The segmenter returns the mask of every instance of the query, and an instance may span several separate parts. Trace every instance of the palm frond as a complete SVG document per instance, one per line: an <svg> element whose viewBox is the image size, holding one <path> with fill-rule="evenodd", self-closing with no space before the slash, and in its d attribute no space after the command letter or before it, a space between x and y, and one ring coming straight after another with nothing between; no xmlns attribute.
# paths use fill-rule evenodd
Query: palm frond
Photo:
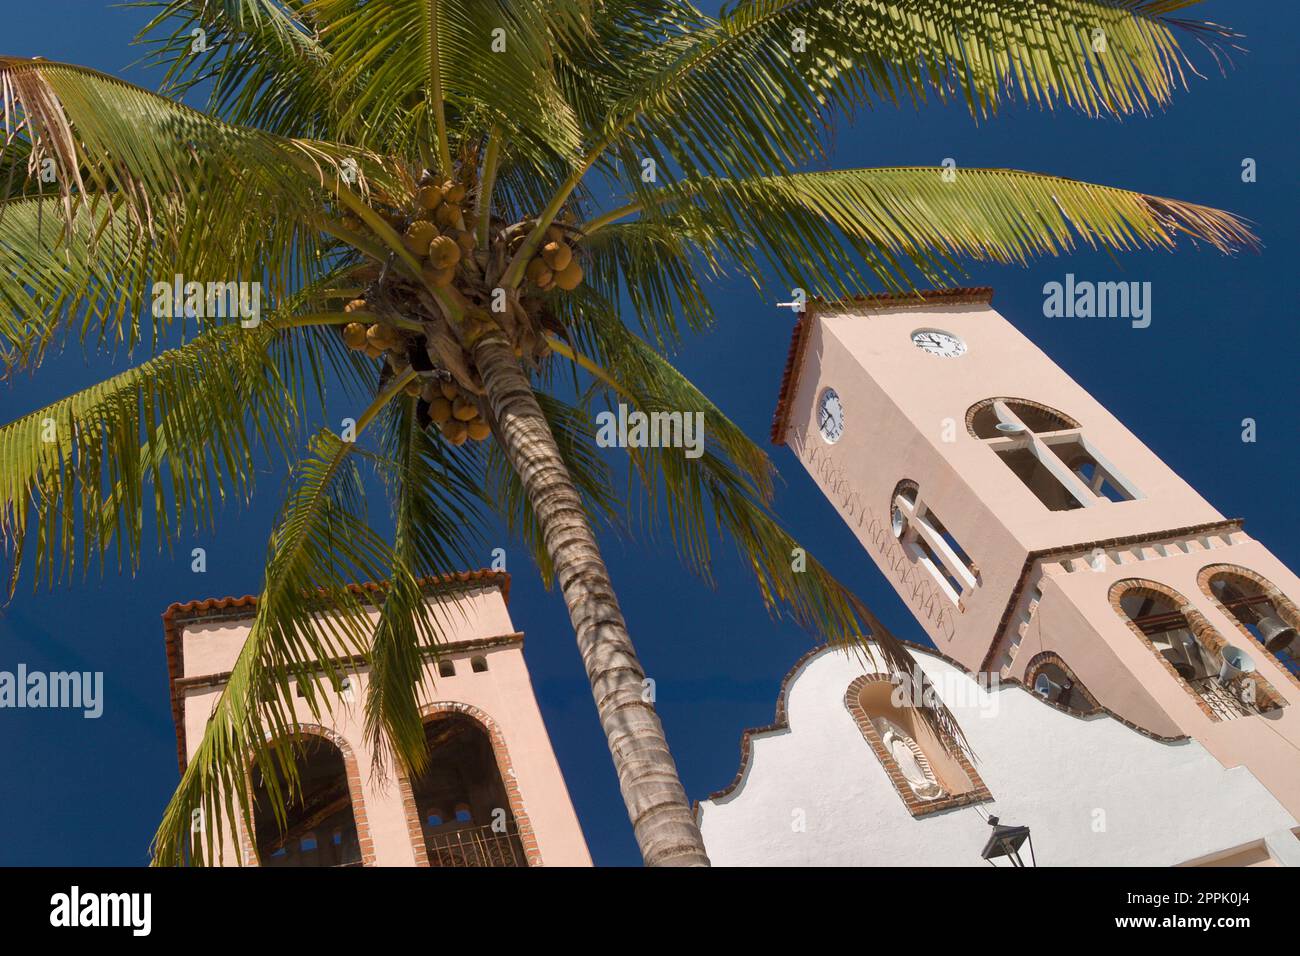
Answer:
<svg viewBox="0 0 1300 956"><path fill-rule="evenodd" d="M1191 4L1161 0L985 0L971 5L929 0L749 0L724 11L718 20L688 31L674 31L646 58L655 68L648 75L636 60L625 67L637 78L637 88L611 109L596 142L634 142L640 155L656 157L665 171L674 164L686 174L764 175L786 171L820 152L823 127L832 110L882 102L961 97L975 116L987 115L1012 95L1050 108L1058 103L1090 114L1144 112L1168 101L1189 68L1176 32L1190 33L1201 43L1220 49L1235 35L1216 24L1178 19L1169 14Z"/></svg>
<svg viewBox="0 0 1300 956"><path fill-rule="evenodd" d="M219 861L225 828L239 818L249 828L252 810L247 775L255 764L261 769L277 819L283 827L287 806L299 784L295 757L301 752L294 688L313 717L329 706L330 697L319 692L318 681L339 688L349 659L364 654L374 624L365 600L351 585L358 581L379 580L393 566L392 552L366 521L361 476L349 458L356 446L324 431L314 439L310 454L295 467L287 503L269 544L265 578L251 629L208 721L206 730L166 809L152 848L155 864L209 863ZM198 809L206 820L201 843L190 846L191 820Z"/></svg>
<svg viewBox="0 0 1300 956"><path fill-rule="evenodd" d="M773 614L786 617L831 645L856 653L869 653L869 643L874 643L892 671L920 680L914 659L862 602L784 530L771 509L770 461L726 416L668 362L613 321L589 332L589 337L605 344L609 354L620 359L597 374L584 403L628 404L631 408L651 415L657 412L703 413L706 439L701 456L689 459L679 447L628 448L630 485L625 504L630 513L638 501L644 511L641 526L653 529L661 517L666 517L675 550L687 568L712 585L712 541L716 538L730 541L753 574L765 607ZM920 715L945 739L960 745L965 738L941 701L919 708ZM584 315L600 315L597 309L587 308Z"/></svg>
<svg viewBox="0 0 1300 956"><path fill-rule="evenodd" d="M404 397L392 403L384 434L384 455L379 459L394 513L393 563L368 659L366 733L380 774L394 758L411 777L422 771L428 754L420 712L420 690L428 657L437 654L443 633L455 627L442 603L426 601L421 581L458 572L472 564L471 551L482 539L480 526L484 504L480 470L420 427L413 397Z"/></svg>
<svg viewBox="0 0 1300 956"><path fill-rule="evenodd" d="M216 510L225 499L246 500L252 489L255 456L260 452L287 456L301 409L304 381L279 362L271 341L281 334L268 325L253 330L229 325L209 331L189 342L0 428L0 539L13 558L9 589L15 588L27 543L35 533L34 580L71 577L77 563L102 562L115 541L119 565L138 566L144 513L151 497L160 546L181 530L187 515L197 530L212 527Z"/></svg>
<svg viewBox="0 0 1300 956"><path fill-rule="evenodd" d="M156 11L136 37L151 48L144 62L165 69L160 92L179 99L206 86L209 111L234 123L286 136L333 137L336 131L334 77L328 54L300 0L223 0L219 4L201 0L148 0L130 5L152 8Z"/></svg>
<svg viewBox="0 0 1300 956"><path fill-rule="evenodd" d="M663 187L652 204L642 208L643 219L658 220L679 216L686 207L713 228L711 236L757 284L784 282L832 295L867 291L877 282L894 291L914 288L913 273L934 284L949 282L961 271L959 259L1022 264L1037 256L1066 254L1079 244L1122 252L1145 248L1173 248L1180 236L1205 243L1222 252L1257 248L1257 239L1245 223L1232 214L1198 204L1052 176L1014 170L909 167L841 170L735 180L707 177Z"/></svg>
<svg viewBox="0 0 1300 956"><path fill-rule="evenodd" d="M334 72L339 135L388 151L411 151L420 139L431 140L437 132L440 111L474 119L476 132L496 124L513 140L542 154L572 156L580 139L577 122L554 80L553 61L557 33L583 21L585 5L577 0L509 2L502 0L390 0L386 3L357 5L353 0L311 0L300 13L315 25Z"/></svg>
<svg viewBox="0 0 1300 956"><path fill-rule="evenodd" d="M679 213L608 225L583 240L585 284L608 302L625 297L643 333L659 346L679 344L679 315L691 331L702 331L712 324L715 315L703 284L719 275L721 244L708 223L689 206Z"/></svg>
<svg viewBox="0 0 1300 956"><path fill-rule="evenodd" d="M396 193L401 174L384 160L363 150L303 139L285 140L254 130L232 126L94 70L67 64L0 57L0 95L9 143L0 148L0 166L19 140L31 160L53 159L57 170L59 194L40 207L41 215L70 226L88 210L94 242L123 243L136 268L166 263L169 271L152 278L169 281L176 272L193 281L259 281L270 301L287 297L326 268L315 223L337 193L363 195L371 184ZM53 252L63 253L73 237L51 229L45 238L18 237L26 246L54 242ZM354 161L359 175L353 187L347 160ZM57 284L57 272L38 281Z"/></svg>

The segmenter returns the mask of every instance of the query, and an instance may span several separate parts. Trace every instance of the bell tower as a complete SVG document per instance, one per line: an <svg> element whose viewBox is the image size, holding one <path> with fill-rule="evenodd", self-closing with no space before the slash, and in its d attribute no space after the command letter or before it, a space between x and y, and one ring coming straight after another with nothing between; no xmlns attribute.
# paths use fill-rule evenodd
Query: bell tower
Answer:
<svg viewBox="0 0 1300 956"><path fill-rule="evenodd" d="M314 713L296 680L292 699L302 743L295 755L300 785L280 819L269 795L269 775L279 769L250 766L251 827L239 815L210 831L222 838L207 862L283 868L369 866L487 867L590 866L590 855L541 715L522 651L523 633L516 629L508 611L509 576L485 569L420 581L430 625L439 642L424 649L418 691L427 752L426 769L413 778L376 750L366 727L365 701L372 672L364 656L341 661L347 674L336 688L321 673L316 683L321 705ZM247 596L174 603L163 616L180 773L194 757L256 617L257 598ZM352 586L377 628L385 586L369 583ZM195 819L194 844L202 847L206 820Z"/></svg>
<svg viewBox="0 0 1300 956"><path fill-rule="evenodd" d="M1195 737L1227 767L1246 766L1294 814L1300 813L1300 580L1234 520L1226 519L1067 374L992 308L988 288L958 288L901 296L870 296L837 302L811 301L796 323L772 429L772 441L791 448L939 649L969 671L1024 682L1051 703L1081 714L1106 710L1157 737Z"/></svg>

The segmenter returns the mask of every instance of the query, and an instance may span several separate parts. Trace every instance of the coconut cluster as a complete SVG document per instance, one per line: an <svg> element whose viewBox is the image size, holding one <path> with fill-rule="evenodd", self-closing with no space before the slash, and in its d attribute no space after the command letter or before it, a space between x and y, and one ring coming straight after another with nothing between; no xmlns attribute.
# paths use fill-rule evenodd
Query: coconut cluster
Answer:
<svg viewBox="0 0 1300 956"><path fill-rule="evenodd" d="M362 284L361 295L343 308L358 317L343 326L342 335L347 347L386 362L385 376L414 369L417 374L407 389L419 398L419 416L425 425L437 425L443 437L455 445L487 439L491 427L480 415L483 387L473 359L473 345L490 332L500 332L519 358L534 364L550 353L544 336L560 329L546 303L545 292L575 290L584 278L575 247L580 234L570 213L563 213L548 230L525 270L526 284L521 290L502 290L500 279L537 223L531 219L508 224L494 218L489 224L487 248L480 246L466 219L472 217L475 197L474 163L461 163L462 179L439 179L425 170L403 201L376 194L371 208L400 235L406 251L420 264L420 282L391 254L386 262L371 261L354 269L349 276ZM460 305L461 318L451 321L429 289L443 290ZM361 217L344 216L343 227L364 236L368 230Z"/></svg>
<svg viewBox="0 0 1300 956"><path fill-rule="evenodd" d="M484 441L491 433L490 426L481 415L479 401L459 388L452 380L438 379L418 384L421 401L418 413L422 420L427 416L428 422L438 427L443 437L454 446L463 445L467 440Z"/></svg>
<svg viewBox="0 0 1300 956"><path fill-rule="evenodd" d="M564 228L558 225L551 225L545 232L544 242L539 251L529 262L525 270L525 277L534 287L543 292L556 288L566 291L572 291L580 285L584 277L580 263L574 255L572 246L567 242ZM516 252L528 235L522 232L512 240L511 253Z"/></svg>

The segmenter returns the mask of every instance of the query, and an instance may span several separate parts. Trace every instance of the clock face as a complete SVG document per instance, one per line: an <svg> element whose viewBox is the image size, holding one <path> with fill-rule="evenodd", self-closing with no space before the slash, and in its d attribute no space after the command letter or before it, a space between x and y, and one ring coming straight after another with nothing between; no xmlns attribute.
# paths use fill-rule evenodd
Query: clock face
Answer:
<svg viewBox="0 0 1300 956"><path fill-rule="evenodd" d="M966 351L966 345L960 338L953 334L942 330L932 329L919 329L912 333L911 337L913 344L930 354L948 358L962 356Z"/></svg>
<svg viewBox="0 0 1300 956"><path fill-rule="evenodd" d="M820 432L824 440L829 444L833 444L839 440L843 433L844 427L844 413L838 395L834 389L827 387L821 394L818 404L817 415Z"/></svg>

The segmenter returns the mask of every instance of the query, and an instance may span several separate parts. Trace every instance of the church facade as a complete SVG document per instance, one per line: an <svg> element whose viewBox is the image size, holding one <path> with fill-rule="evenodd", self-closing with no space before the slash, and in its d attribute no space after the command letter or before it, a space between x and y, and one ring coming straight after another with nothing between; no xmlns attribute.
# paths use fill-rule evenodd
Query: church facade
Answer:
<svg viewBox="0 0 1300 956"><path fill-rule="evenodd" d="M1054 834L1047 863L1293 862L1300 805L1300 580L1236 521L1220 514L1108 411L991 307L992 290L976 288L809 304L796 324L772 430L773 442L790 446L916 618L939 653L917 650L922 669L944 671L951 689L968 682L981 691L975 711L949 701L972 748L967 766L953 762L946 746L877 707L880 689L820 688L853 752L838 752L822 770L788 768L770 780L871 773L893 786L862 812L906 810L900 832L915 830L942 849L953 817L1009 818L1013 806L1020 825ZM725 827L766 826L737 814L744 803L794 800L745 794L770 775L761 755L781 749L759 735L734 788L700 805L707 845L720 863L731 857ZM922 862L922 851L865 857L868 841L857 841L862 863ZM793 830L767 862L801 859L800 831ZM802 682L840 667L828 657L793 680L792 696ZM1112 840L1118 806L1133 839ZM848 682L881 678L861 665ZM1101 790L1084 784L1103 775L1109 783ZM849 827L849 815L826 826Z"/></svg>

